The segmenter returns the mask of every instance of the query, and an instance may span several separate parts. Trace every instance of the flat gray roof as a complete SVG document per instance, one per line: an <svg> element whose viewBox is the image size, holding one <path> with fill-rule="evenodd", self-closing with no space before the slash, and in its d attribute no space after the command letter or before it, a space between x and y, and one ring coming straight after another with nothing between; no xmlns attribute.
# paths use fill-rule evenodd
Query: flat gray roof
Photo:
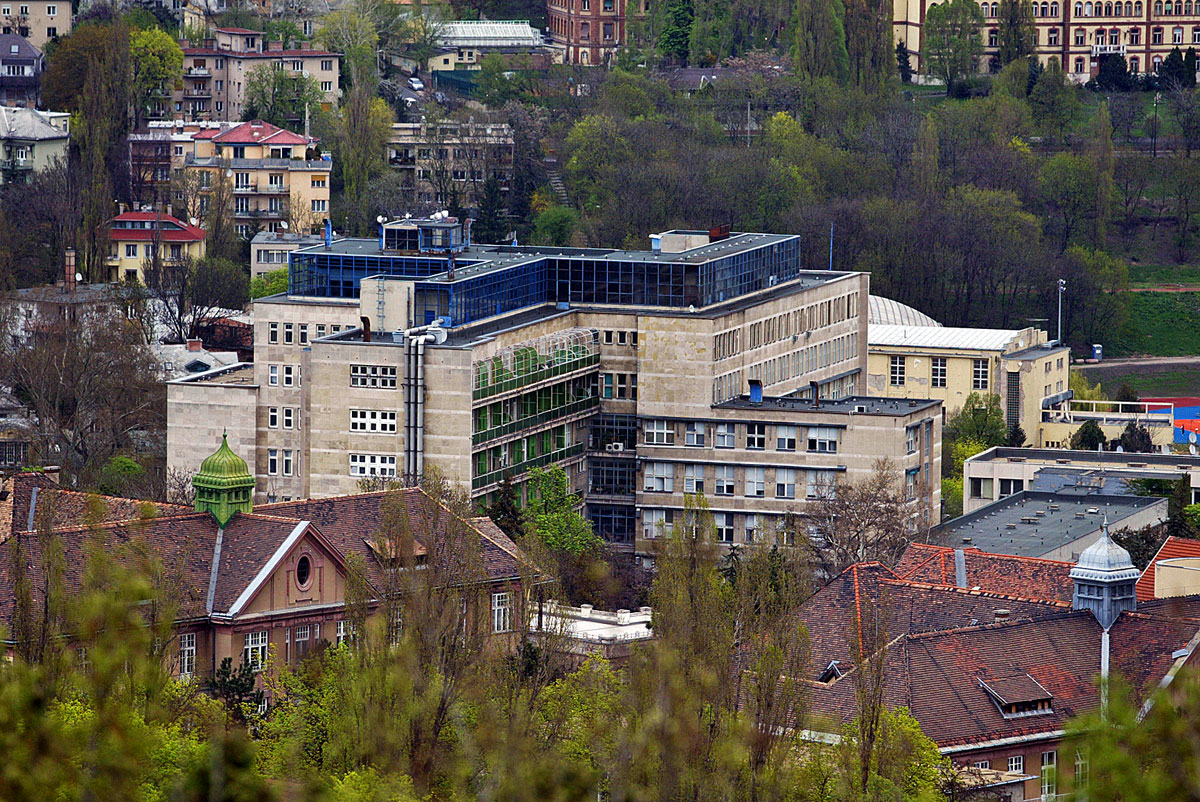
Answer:
<svg viewBox="0 0 1200 802"><path fill-rule="evenodd" d="M933 530L943 536L947 545L976 547L987 552L1039 558L1099 530L1106 515L1112 532L1123 528L1123 521L1146 509L1161 505L1165 519L1167 500L1159 497L1101 494L1082 489L1065 489L1058 492L1023 491L990 504L978 510L941 524Z"/></svg>
<svg viewBox="0 0 1200 802"><path fill-rule="evenodd" d="M848 414L852 413L873 415L906 416L925 410L937 410L941 405L941 400L906 399L860 396L853 396L832 400L822 399L818 407L814 407L812 400L790 396L775 397L766 396L761 403L751 402L748 396L743 395L714 405L717 409L751 409L815 413Z"/></svg>
<svg viewBox="0 0 1200 802"><path fill-rule="evenodd" d="M1020 448L999 446L988 450L968 459L973 462L1010 461L1093 467L1098 464L1109 465L1115 468L1161 467L1179 470L1200 469L1200 457L1186 454L1110 452L1039 448Z"/></svg>

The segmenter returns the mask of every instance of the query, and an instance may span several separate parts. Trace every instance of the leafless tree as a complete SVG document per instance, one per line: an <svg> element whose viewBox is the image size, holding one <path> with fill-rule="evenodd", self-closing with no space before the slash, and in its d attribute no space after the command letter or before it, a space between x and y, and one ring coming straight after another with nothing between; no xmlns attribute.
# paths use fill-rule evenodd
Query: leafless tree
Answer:
<svg viewBox="0 0 1200 802"><path fill-rule="evenodd" d="M198 328L227 310L239 310L245 305L248 295L248 278L241 267L223 259L206 259L198 261L187 255L177 260L150 259L143 266L147 287L169 338L181 342L193 336Z"/></svg>
<svg viewBox="0 0 1200 802"><path fill-rule="evenodd" d="M902 480L896 468L888 459L876 460L870 475L861 482L851 485L829 485L821 490L809 513L810 534L800 539L801 544L808 552L818 573L827 577L836 575L851 564L868 561L879 561L893 566L921 527L921 505L916 499L906 499Z"/></svg>

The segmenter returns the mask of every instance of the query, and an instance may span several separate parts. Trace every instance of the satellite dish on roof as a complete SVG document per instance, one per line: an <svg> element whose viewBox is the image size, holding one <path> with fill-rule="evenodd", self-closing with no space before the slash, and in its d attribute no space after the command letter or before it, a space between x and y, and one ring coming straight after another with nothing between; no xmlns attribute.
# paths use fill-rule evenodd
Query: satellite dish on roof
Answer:
<svg viewBox="0 0 1200 802"><path fill-rule="evenodd" d="M83 276L81 273L77 272L75 274L75 281L78 282L82 282L83 280Z"/></svg>
<svg viewBox="0 0 1200 802"><path fill-rule="evenodd" d="M1124 453L1124 449L1123 446L1119 445L1115 448L1115 453Z"/></svg>

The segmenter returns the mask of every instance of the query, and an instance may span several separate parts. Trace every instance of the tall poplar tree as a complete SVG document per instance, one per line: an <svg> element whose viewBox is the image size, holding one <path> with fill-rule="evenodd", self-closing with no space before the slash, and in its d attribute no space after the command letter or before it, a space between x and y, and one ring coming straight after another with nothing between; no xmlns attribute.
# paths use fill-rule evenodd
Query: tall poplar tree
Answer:
<svg viewBox="0 0 1200 802"><path fill-rule="evenodd" d="M849 76L849 58L847 50L844 22L846 11L842 0L797 0L794 11L793 26L795 37L792 52L795 69L801 75L817 78L830 77L843 84Z"/></svg>
<svg viewBox="0 0 1200 802"><path fill-rule="evenodd" d="M1001 0L999 11L998 30L998 57L1002 67L1014 61L1033 54L1036 46L1036 32L1032 5L1030 0Z"/></svg>
<svg viewBox="0 0 1200 802"><path fill-rule="evenodd" d="M891 0L847 0L845 8L845 29L850 78L855 85L867 91L873 91L886 85L897 69L893 47L893 5Z"/></svg>

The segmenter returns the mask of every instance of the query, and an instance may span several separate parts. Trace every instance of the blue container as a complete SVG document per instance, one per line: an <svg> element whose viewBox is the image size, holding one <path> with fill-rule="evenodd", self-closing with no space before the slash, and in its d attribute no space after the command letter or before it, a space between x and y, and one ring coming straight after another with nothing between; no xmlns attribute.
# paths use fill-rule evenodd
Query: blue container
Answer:
<svg viewBox="0 0 1200 802"><path fill-rule="evenodd" d="M1103 357L1103 348L1102 344L1092 344L1092 359L1097 362L1102 361Z"/></svg>

